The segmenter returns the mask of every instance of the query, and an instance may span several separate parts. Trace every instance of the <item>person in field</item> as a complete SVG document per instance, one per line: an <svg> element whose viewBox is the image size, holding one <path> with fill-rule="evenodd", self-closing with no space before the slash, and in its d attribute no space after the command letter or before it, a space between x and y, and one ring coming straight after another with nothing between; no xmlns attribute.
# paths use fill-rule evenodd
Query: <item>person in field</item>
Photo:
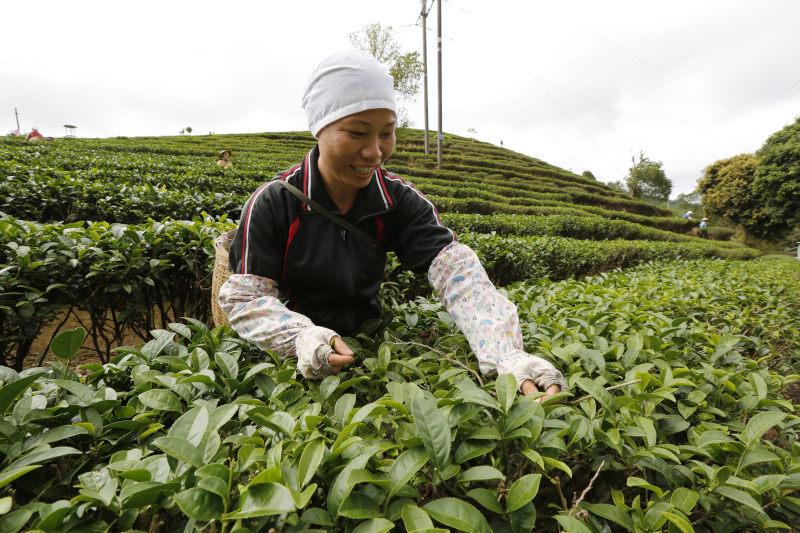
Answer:
<svg viewBox="0 0 800 533"><path fill-rule="evenodd" d="M222 150L219 154L218 161L217 159L216 164L224 169L231 168L233 165L230 159L232 155L229 150Z"/></svg>
<svg viewBox="0 0 800 533"><path fill-rule="evenodd" d="M29 141L40 141L45 140L44 136L39 132L37 128L32 128L30 132L26 135L26 139Z"/></svg>
<svg viewBox="0 0 800 533"><path fill-rule="evenodd" d="M231 325L243 339L286 356L297 356L299 372L310 380L337 373L354 362L354 353L339 336L352 334L364 321L379 316L378 290L382 281L387 250L394 252L406 268L426 275L448 313L468 340L483 373L513 373L521 392L528 394L543 391L546 397L566 388L564 377L548 360L526 353L516 307L493 286L475 253L442 224L433 204L410 183L381 167L395 149L397 120L393 81L386 68L369 55L356 50L337 53L323 60L312 73L302 97L310 131L318 142L299 164L260 186L246 202L230 250L231 277L221 287L218 300ZM351 231L321 215L314 203L357 227ZM285 182L299 189L308 201L300 200L279 182Z"/></svg>
<svg viewBox="0 0 800 533"><path fill-rule="evenodd" d="M703 238L708 238L708 218L704 217L705 218L702 218L699 224L699 236Z"/></svg>

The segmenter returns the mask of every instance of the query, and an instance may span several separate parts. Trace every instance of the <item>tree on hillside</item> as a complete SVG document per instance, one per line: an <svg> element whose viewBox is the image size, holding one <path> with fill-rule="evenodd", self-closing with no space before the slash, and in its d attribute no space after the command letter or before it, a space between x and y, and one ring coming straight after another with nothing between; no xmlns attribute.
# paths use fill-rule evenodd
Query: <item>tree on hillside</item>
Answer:
<svg viewBox="0 0 800 533"><path fill-rule="evenodd" d="M772 135L755 154L744 154L716 162L709 166L698 184L698 190L703 196L703 203L710 213L721 215L739 224L749 234L773 241L789 240L800 234L800 117L791 124Z"/></svg>
<svg viewBox="0 0 800 533"><path fill-rule="evenodd" d="M651 160L645 156L641 151L637 162L636 157L632 157L632 166L629 171L625 181L628 189L633 197L640 198L664 201L668 199L672 189L672 183L666 176L662 168L663 163L658 161Z"/></svg>
<svg viewBox="0 0 800 533"><path fill-rule="evenodd" d="M760 211L760 226L758 230L764 237L776 240L785 236L794 228L800 227L800 116L794 122L772 135L756 153L759 158L759 165L753 180L752 189L761 200Z"/></svg>
<svg viewBox="0 0 800 533"><path fill-rule="evenodd" d="M624 181L620 180L609 182L606 185L614 189L624 192L628 192L627 188Z"/></svg>
<svg viewBox="0 0 800 533"><path fill-rule="evenodd" d="M682 193L677 196L675 201L675 205L682 204L689 206L701 206L702 202L700 193L696 190L689 193Z"/></svg>
<svg viewBox="0 0 800 533"><path fill-rule="evenodd" d="M723 217L735 223L740 224L750 233L762 233L754 230L760 226L760 201L752 188L752 184L758 165L758 158L751 154L741 154L734 157L717 161L707 167L702 178L698 181L697 190L702 196L702 203L707 215Z"/></svg>
<svg viewBox="0 0 800 533"><path fill-rule="evenodd" d="M597 181L597 179L591 171L587 170L584 170L581 175L584 177Z"/></svg>
<svg viewBox="0 0 800 533"><path fill-rule="evenodd" d="M349 34L349 38L353 47L367 52L389 68L390 73L393 77L395 90L402 98L413 99L419 91L421 78L423 71L423 66L418 52L402 52L394 36L392 26L384 26L377 22L368 25L357 31Z"/></svg>
<svg viewBox="0 0 800 533"><path fill-rule="evenodd" d="M190 126L187 126L185 129L185 130L187 134L191 134L193 130L192 129Z"/></svg>

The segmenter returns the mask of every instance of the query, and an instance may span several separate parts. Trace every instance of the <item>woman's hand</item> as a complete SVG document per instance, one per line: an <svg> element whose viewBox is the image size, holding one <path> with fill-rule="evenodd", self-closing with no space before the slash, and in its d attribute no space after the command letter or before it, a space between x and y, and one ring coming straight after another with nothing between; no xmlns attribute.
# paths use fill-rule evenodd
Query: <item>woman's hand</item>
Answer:
<svg viewBox="0 0 800 533"><path fill-rule="evenodd" d="M336 336L331 339L331 347L333 348L334 352L328 355L328 363L333 374L338 374L343 370L345 366L352 364L354 361L354 351L345 343L341 337Z"/></svg>
<svg viewBox="0 0 800 533"><path fill-rule="evenodd" d="M532 380L528 379L523 382L521 386L521 392L525 395L531 395L540 391L536 386ZM561 391L559 385L550 385L546 390L544 396L539 397L534 401L540 402L552 396L557 393Z"/></svg>

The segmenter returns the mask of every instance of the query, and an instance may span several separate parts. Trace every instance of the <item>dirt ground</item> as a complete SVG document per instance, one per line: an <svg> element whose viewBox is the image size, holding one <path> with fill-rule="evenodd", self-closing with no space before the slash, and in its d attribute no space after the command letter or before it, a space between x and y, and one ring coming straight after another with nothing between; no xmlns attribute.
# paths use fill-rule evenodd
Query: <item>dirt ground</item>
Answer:
<svg viewBox="0 0 800 533"><path fill-rule="evenodd" d="M24 362L24 368L39 366L45 366L56 359L49 350L49 345L56 331L64 331L79 327L89 330L90 319L86 312L74 311L63 325L60 325L69 311L64 310L51 322L43 327L39 335L32 344L30 352ZM88 335L73 364L77 365L98 362L100 361L98 354L92 346L92 342ZM138 346L144 344L149 339L144 339L129 330L122 340L123 342L117 346Z"/></svg>
<svg viewBox="0 0 800 533"><path fill-rule="evenodd" d="M796 405L800 405L800 383L796 382L791 384L784 388L782 392L783 396L794 404Z"/></svg>

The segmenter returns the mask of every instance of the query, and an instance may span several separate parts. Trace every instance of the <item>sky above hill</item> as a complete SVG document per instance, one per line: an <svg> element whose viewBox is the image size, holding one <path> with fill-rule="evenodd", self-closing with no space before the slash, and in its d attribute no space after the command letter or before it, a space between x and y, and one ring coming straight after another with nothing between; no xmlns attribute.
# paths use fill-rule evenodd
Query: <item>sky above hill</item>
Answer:
<svg viewBox="0 0 800 533"><path fill-rule="evenodd" d="M692 191L705 166L719 159L757 150L767 137L800 115L800 2L789 0L576 1L443 0L443 130L504 146L579 173L588 169L602 181L624 179L634 154L641 152L662 163L676 194ZM411 0L255 2L161 1L70 2L39 0L4 4L4 27L0 35L0 133L15 129L14 107L18 109L23 132L37 126L45 135L63 136L63 124L75 124L79 137L174 135L189 125L195 134L298 130L307 129L299 98L314 64L333 51L349 47L348 34L373 21L392 26L403 49L421 51L420 1ZM428 18L430 126L436 130L436 5ZM423 127L422 95L405 105L416 127Z"/></svg>

